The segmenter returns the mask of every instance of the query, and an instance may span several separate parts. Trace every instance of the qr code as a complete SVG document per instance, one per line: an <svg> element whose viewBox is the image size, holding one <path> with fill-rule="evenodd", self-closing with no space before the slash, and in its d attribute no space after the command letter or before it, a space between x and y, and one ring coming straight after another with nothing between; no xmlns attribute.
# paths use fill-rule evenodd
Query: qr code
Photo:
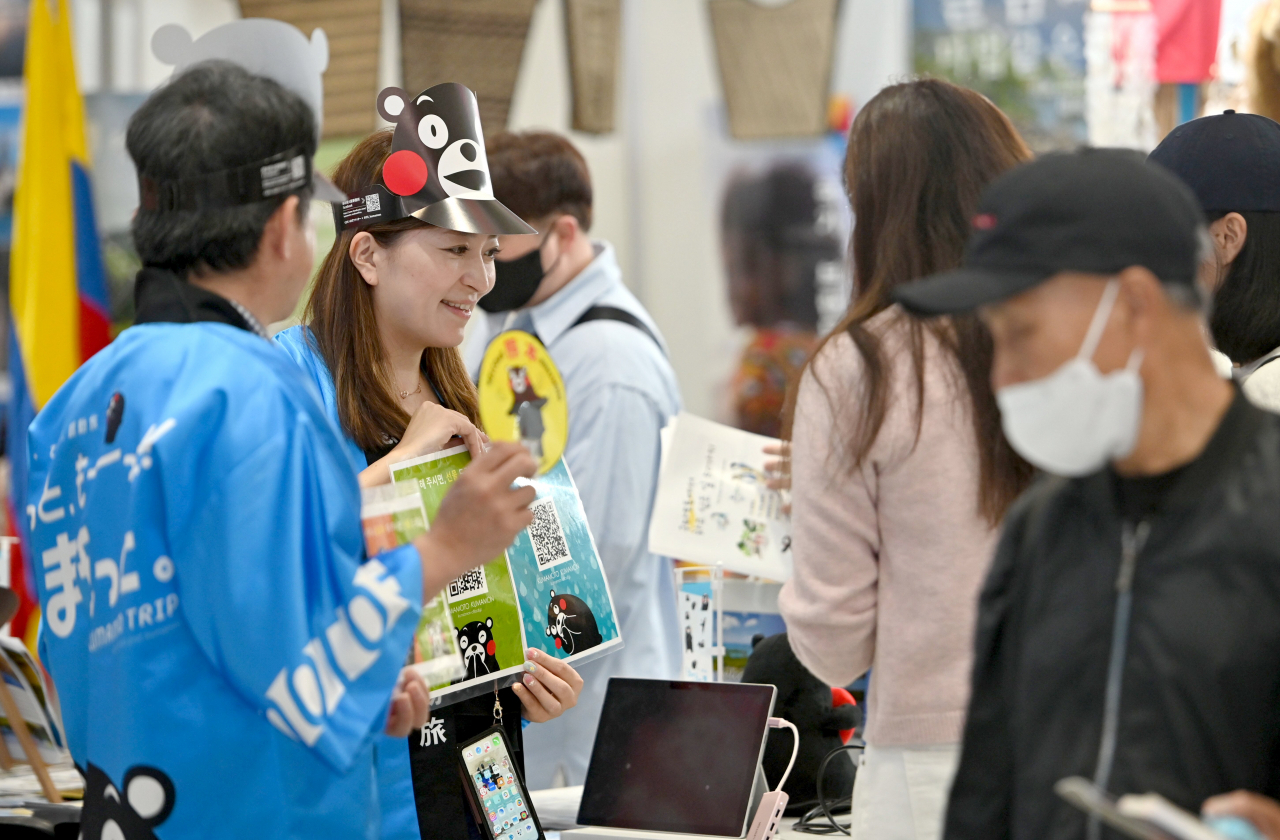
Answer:
<svg viewBox="0 0 1280 840"><path fill-rule="evenodd" d="M380 211L380 196L376 193L365 196L365 211L371 213Z"/></svg>
<svg viewBox="0 0 1280 840"><path fill-rule="evenodd" d="M447 597L449 603L484 595L488 592L486 575L483 568L477 568L462 575L448 584Z"/></svg>
<svg viewBox="0 0 1280 840"><path fill-rule="evenodd" d="M545 570L571 559L564 532L552 498L545 498L535 502L530 508L534 515L534 521L528 528L537 564L538 570Z"/></svg>

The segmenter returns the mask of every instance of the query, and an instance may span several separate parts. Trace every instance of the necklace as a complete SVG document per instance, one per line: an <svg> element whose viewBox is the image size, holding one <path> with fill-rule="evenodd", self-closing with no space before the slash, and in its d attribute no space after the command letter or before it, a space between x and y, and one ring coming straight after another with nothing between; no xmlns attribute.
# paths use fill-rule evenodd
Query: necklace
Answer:
<svg viewBox="0 0 1280 840"><path fill-rule="evenodd" d="M414 391L401 390L398 392L401 400L407 399L409 396L421 393L422 389L422 383L420 380L418 386Z"/></svg>

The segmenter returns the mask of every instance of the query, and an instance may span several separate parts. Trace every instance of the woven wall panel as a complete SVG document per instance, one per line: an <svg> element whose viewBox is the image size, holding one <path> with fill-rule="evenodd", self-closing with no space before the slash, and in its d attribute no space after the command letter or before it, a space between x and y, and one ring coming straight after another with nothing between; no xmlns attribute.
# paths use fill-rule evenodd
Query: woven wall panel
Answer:
<svg viewBox="0 0 1280 840"><path fill-rule="evenodd" d="M732 136L741 139L818 135L825 129L836 20L837 0L794 0L773 8L747 0L708 0L711 21Z"/></svg>
<svg viewBox="0 0 1280 840"><path fill-rule="evenodd" d="M482 123L486 132L495 133L505 128L531 16L537 0L400 0L400 17L404 87L412 94L444 82L458 82L472 89L477 95Z"/></svg>
<svg viewBox="0 0 1280 840"><path fill-rule="evenodd" d="M594 133L607 133L614 130L616 93L621 37L621 0L564 0L573 105L572 112L572 125L575 130Z"/></svg>
<svg viewBox="0 0 1280 840"><path fill-rule="evenodd" d="M376 123L376 104L381 26L381 0L240 0L241 16L271 18L293 24L308 37L315 28L323 28L328 39L330 56L329 66L324 76L324 135L328 137L364 134L373 130Z"/></svg>

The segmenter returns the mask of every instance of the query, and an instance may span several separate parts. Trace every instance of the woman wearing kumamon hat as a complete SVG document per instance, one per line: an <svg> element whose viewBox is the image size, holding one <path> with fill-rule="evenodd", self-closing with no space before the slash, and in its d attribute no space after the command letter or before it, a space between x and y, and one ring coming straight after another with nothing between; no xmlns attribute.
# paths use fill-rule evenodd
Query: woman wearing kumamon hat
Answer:
<svg viewBox="0 0 1280 840"><path fill-rule="evenodd" d="M451 439L460 436L475 453L486 439L479 428L477 395L458 349L476 302L493 287L497 236L536 232L493 198L475 95L461 85L449 83L432 87L415 98L399 88L385 88L378 97L379 113L397 127L374 133L357 144L333 172L333 182L351 197L336 210L338 237L321 266L301 325L278 334L277 341L315 380L326 408L345 434L363 486L387 483L392 463L444 449ZM485 695L435 711L453 737L447 742L381 738L376 746L383 839L477 837L465 800L453 742L474 736L496 723L495 697ZM569 664L531 650L532 674L497 695L509 744L520 763L522 721L548 721L575 705L583 680Z"/></svg>

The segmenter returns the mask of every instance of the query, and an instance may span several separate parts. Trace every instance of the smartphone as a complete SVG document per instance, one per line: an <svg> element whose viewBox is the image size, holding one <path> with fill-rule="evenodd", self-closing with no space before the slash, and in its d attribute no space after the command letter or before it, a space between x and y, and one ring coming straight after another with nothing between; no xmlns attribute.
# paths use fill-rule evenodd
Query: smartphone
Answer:
<svg viewBox="0 0 1280 840"><path fill-rule="evenodd" d="M1178 807L1156 794L1127 794L1116 800L1082 777L1068 777L1055 784L1055 792L1066 801L1089 814L1096 816L1112 827L1138 840L1227 840L1231 838L1263 839L1252 824L1235 817L1202 819Z"/></svg>
<svg viewBox="0 0 1280 840"><path fill-rule="evenodd" d="M469 798L474 812L492 840L544 840L544 834L501 727L496 726L459 746L459 756Z"/></svg>

